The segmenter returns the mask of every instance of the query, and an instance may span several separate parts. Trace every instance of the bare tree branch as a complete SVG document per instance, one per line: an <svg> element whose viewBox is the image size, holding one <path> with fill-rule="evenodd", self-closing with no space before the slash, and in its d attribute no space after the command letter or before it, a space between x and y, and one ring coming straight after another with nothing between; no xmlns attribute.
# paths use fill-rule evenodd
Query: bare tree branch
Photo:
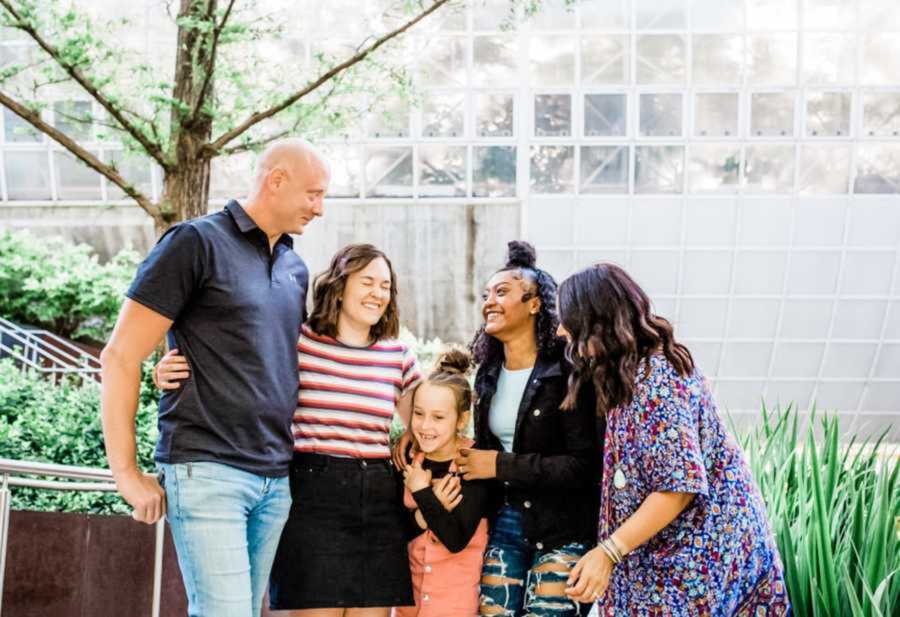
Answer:
<svg viewBox="0 0 900 617"><path fill-rule="evenodd" d="M288 96L274 106L262 112L256 112L234 128L226 132L205 147L206 156L212 157L227 144L257 124L279 113L289 107L333 78L361 61L389 41L402 34L426 17L452 0L436 0L430 7L400 27L382 36L353 56L328 71L299 91Z"/></svg>
<svg viewBox="0 0 900 617"><path fill-rule="evenodd" d="M205 68L204 81L198 94L195 106L190 116L190 122L196 121L198 115L206 98L209 87L214 73L218 42L221 35L226 25L236 0L230 0L221 21L214 29L212 36L212 41Z"/></svg>
<svg viewBox="0 0 900 617"><path fill-rule="evenodd" d="M55 127L45 122L38 113L32 110L0 91L0 103L41 132L49 136L89 167L102 175L123 190L126 194L137 202L139 206L154 218L159 216L159 208L153 204L151 200L122 177L114 167L99 160L94 154L80 146L77 142Z"/></svg>
<svg viewBox="0 0 900 617"><path fill-rule="evenodd" d="M147 153L164 169L168 169L170 165L159 144L152 141L127 119L121 109L111 102L78 67L64 60L59 49L48 42L36 29L30 22L23 19L10 0L0 0L0 5L16 20L12 26L26 33L74 80L104 108L122 126L125 131L142 146Z"/></svg>

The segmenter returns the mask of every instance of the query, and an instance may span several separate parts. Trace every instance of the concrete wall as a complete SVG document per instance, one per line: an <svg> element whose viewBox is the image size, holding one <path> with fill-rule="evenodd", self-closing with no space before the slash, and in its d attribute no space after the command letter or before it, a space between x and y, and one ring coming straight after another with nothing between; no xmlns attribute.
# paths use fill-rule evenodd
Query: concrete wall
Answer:
<svg viewBox="0 0 900 617"><path fill-rule="evenodd" d="M152 220L138 206L122 205L36 205L30 206L4 203L0 210L0 228L28 229L37 237L61 236L78 243L87 243L94 247L103 261L125 248L132 248L144 254L155 244L155 234Z"/></svg>

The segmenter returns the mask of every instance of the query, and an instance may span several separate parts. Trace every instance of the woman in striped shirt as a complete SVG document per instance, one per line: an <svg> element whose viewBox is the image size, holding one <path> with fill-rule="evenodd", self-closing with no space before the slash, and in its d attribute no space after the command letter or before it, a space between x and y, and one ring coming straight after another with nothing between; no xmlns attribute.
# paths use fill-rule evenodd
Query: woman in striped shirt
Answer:
<svg viewBox="0 0 900 617"><path fill-rule="evenodd" d="M401 482L390 465L389 428L395 410L407 424L411 408L408 394L421 378L412 351L395 339L399 332L396 277L387 255L369 244L347 246L335 255L328 269L314 280L313 310L298 340L299 396L293 425L295 454L291 467L292 508L281 538L270 578L270 602L272 610L283 610L293 617L387 617L392 606L413 605L410 574L406 552ZM178 356L167 356L165 362L175 361ZM158 372L163 375L166 367L161 363Z"/></svg>

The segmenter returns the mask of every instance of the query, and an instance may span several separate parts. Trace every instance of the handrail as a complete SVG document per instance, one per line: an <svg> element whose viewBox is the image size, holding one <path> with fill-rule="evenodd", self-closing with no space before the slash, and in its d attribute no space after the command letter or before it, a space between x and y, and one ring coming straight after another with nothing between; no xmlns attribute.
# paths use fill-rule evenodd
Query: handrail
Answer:
<svg viewBox="0 0 900 617"><path fill-rule="evenodd" d="M58 335L46 329L40 329L38 330L25 330L37 334L39 339L50 339L55 343L49 347L55 347L58 351L67 350L76 356L84 362L93 363L100 367L100 361L98 357L84 350Z"/></svg>
<svg viewBox="0 0 900 617"><path fill-rule="evenodd" d="M117 490L111 471L107 469L75 466L0 458L0 614L2 614L2 601L8 540L11 499L10 487L26 487L38 489L111 492ZM165 518L161 518L156 524L151 617L159 617L162 574L162 565ZM40 476L53 479L40 479L27 476Z"/></svg>
<svg viewBox="0 0 900 617"><path fill-rule="evenodd" d="M99 365L99 359L91 354L49 331L41 329L28 329L21 326L4 318L0 317L0 326L7 335L15 337L25 344L32 344L37 347L45 348L74 363L93 363ZM46 339L52 339L52 344Z"/></svg>
<svg viewBox="0 0 900 617"><path fill-rule="evenodd" d="M92 377L99 374L100 369L91 367L74 367L63 364L52 358L44 358L54 363L54 366L47 367L40 364L29 357L23 352L21 347L11 347L0 342L0 350L20 363L29 369L39 373L52 375L73 374L78 374Z"/></svg>
<svg viewBox="0 0 900 617"><path fill-rule="evenodd" d="M42 360L49 363L53 366L69 372L99 372L100 362L98 358L49 331L36 329L28 330L0 316L0 333L11 338L22 345L25 349L17 356L31 352ZM5 351L11 352L9 346L3 345ZM53 340L52 345L47 339Z"/></svg>
<svg viewBox="0 0 900 617"><path fill-rule="evenodd" d="M99 480L113 481L112 471L106 469L74 466L58 464L0 458L0 474L29 474L49 476L68 479Z"/></svg>

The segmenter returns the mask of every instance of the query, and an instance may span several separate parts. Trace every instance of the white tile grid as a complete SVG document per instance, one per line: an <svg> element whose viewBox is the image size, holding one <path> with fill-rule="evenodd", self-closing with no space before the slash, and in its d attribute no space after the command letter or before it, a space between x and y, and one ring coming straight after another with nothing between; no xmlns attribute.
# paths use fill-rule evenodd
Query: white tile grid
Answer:
<svg viewBox="0 0 900 617"><path fill-rule="evenodd" d="M636 144L686 144L686 138L626 139L622 140L562 138L531 138L530 125L533 96L538 93L557 92L571 95L573 103L572 127L574 136L579 134L583 123L582 108L583 93L594 91L627 92L629 100L629 135L637 135L639 95L670 92L684 96L684 102L681 122L683 135L692 135L694 101L692 93L706 91L728 91L740 94L742 101L738 134L747 135L751 110L749 103L750 92L782 92L795 94L794 132L802 135L805 122L805 102L810 92L828 91L849 92L853 99L853 118L851 134L861 135L861 92L897 91L900 84L861 84L860 70L865 60L863 45L856 45L857 53L853 83L822 83L798 87L803 81L804 36L799 36L796 52L797 61L793 84L757 84L748 82L746 70L742 71L740 86L684 88L686 83L691 83L694 67L692 38L694 33L692 21L699 14L701 27L697 32L714 32L733 33L744 38L772 32L804 32L806 7L802 6L791 11L799 19L796 28L780 19L775 26L766 22L757 8L748 8L741 2L732 2L723 14L734 20L733 25L726 22L715 27L706 18L706 13L720 8L718 2L706 1L687 2L669 15L667 5L655 14L640 3L626 1L622 3L633 21L636 15L643 15L638 28L592 30L580 27L589 21L588 15L597 9L590 4L601 0L585 0L572 16L550 16L543 19L547 27L526 22L511 36L518 46L517 78L511 82L519 85L508 88L516 94L517 136L509 139L479 140L474 137L474 111L471 99L476 93L496 91L496 87L480 88L464 86L460 88L446 87L436 88L434 92L465 91L467 95L465 118L466 136L450 143L466 145L468 150L467 176L471 175L472 145L509 144L519 146L518 157L528 158L528 146L537 143L568 145L574 143L623 143L629 145L633 158ZM529 50L534 37L564 37L573 38L571 66L576 76L581 74L581 55L577 50L582 31L587 37L590 32L618 32L630 35L628 53L630 67L630 80L627 85L598 88L577 82L557 87L546 88L539 84L529 85ZM678 35L685 38L683 77L678 83L665 83L657 85L635 84L634 79L639 63L636 38L639 34L651 36L664 35ZM465 15L465 31L453 30L441 34L461 37L466 43L465 63L467 76L471 76L473 71L471 41L474 34L500 34L495 26L487 25L488 30L478 30L475 25L494 23L491 19L486 22L475 15L487 15L493 9L473 0L474 10L468 10ZM418 153L415 143L448 142L439 138L411 138L406 138L357 141L364 150L367 145L413 145L414 155ZM725 143L739 147L742 157L748 145L758 143L756 138L694 138L691 143ZM842 138L804 140L804 144L854 144L859 141L847 136ZM421 122L420 113L413 113L409 119L413 136L418 132ZM377 0L367 2L367 14L377 13L377 7L384 2ZM789 144L797 142L793 135L783 139L764 140ZM527 200L529 196L528 186L524 183L517 195ZM573 165L576 170L580 167L580 149L575 149ZM828 34L829 30L818 20L811 26L823 28L820 32ZM682 181L686 182L691 172L689 166L685 165ZM149 29L145 34L147 50L152 48ZM154 170L154 193L158 192L158 172ZM411 193L418 195L418 178L415 178ZM853 37L861 39L861 31L851 27ZM691 146L688 142L685 161L690 161ZM884 138L884 143L900 144L899 140ZM310 57L308 40L304 47L306 59ZM527 166L520 166L519 173L528 175ZM53 200L57 198L54 182L51 186ZM856 171L855 165L847 177L851 180ZM744 25L748 14L751 18L749 28ZM50 161L50 173L54 175L54 163ZM855 13L862 11L861 1L856 8ZM753 30L753 24L760 25L760 30ZM736 190L732 187L725 187L726 192ZM576 29L564 28L565 24L569 24ZM22 45L18 41L5 45ZM466 189L471 192L471 179ZM360 157L360 165L364 165L364 157ZM634 161L632 157L631 168L634 173ZM147 20L152 16L148 10ZM424 31L417 36L426 36ZM655 18L646 17L653 13ZM364 172L358 176L364 179Z"/></svg>
<svg viewBox="0 0 900 617"><path fill-rule="evenodd" d="M825 236L841 233L839 246L828 243L801 245L794 227L795 217L807 216L816 199L795 196L787 207L795 215L781 222L790 228L775 234L784 240L770 247L740 243L742 217L735 217L731 231L734 242L729 252L718 243L692 245L683 236L676 244L672 232L685 218L677 214L703 197L686 198L684 203L665 197L629 197L637 202L629 206L637 227L660 242L645 244L586 243L589 232L580 226L568 249L575 257L574 269L599 259L621 261L650 294L663 315L672 317L680 307L681 315L675 320L678 333L690 346L705 373L714 380L722 404L737 412L751 412L759 399L784 403L788 394L805 399L797 402L803 408L814 399L818 406L852 412L857 423L900 407L889 400L900 383L900 340L894 339L900 326L900 301L897 297L899 243L864 246L850 246L850 229L861 234L859 225L851 225L857 204L868 217L869 198L845 197L846 208L829 198L821 198L824 206L840 211L840 224L826 217ZM788 262L778 277L780 288L756 292L735 293L739 257L745 255L783 255ZM705 277L701 256L715 257L717 269L724 255L733 255L727 289L719 291L698 287L692 276ZM573 220L602 224L603 218L593 210L604 208L604 198L576 201ZM878 286L852 287L846 277L851 268L866 273ZM553 250L556 265L567 244L538 244L541 251ZM653 212L665 204L666 215L653 222ZM713 217L713 229L722 231L721 219ZM893 240L879 230L872 231L883 241ZM742 201L757 198L735 197L737 208ZM613 207L622 207L621 202L608 197ZM706 241L707 234L696 232L697 238ZM855 259L861 260L862 266L851 266ZM534 214L542 211L539 205L532 208ZM771 321L773 310L777 316L774 326Z"/></svg>

